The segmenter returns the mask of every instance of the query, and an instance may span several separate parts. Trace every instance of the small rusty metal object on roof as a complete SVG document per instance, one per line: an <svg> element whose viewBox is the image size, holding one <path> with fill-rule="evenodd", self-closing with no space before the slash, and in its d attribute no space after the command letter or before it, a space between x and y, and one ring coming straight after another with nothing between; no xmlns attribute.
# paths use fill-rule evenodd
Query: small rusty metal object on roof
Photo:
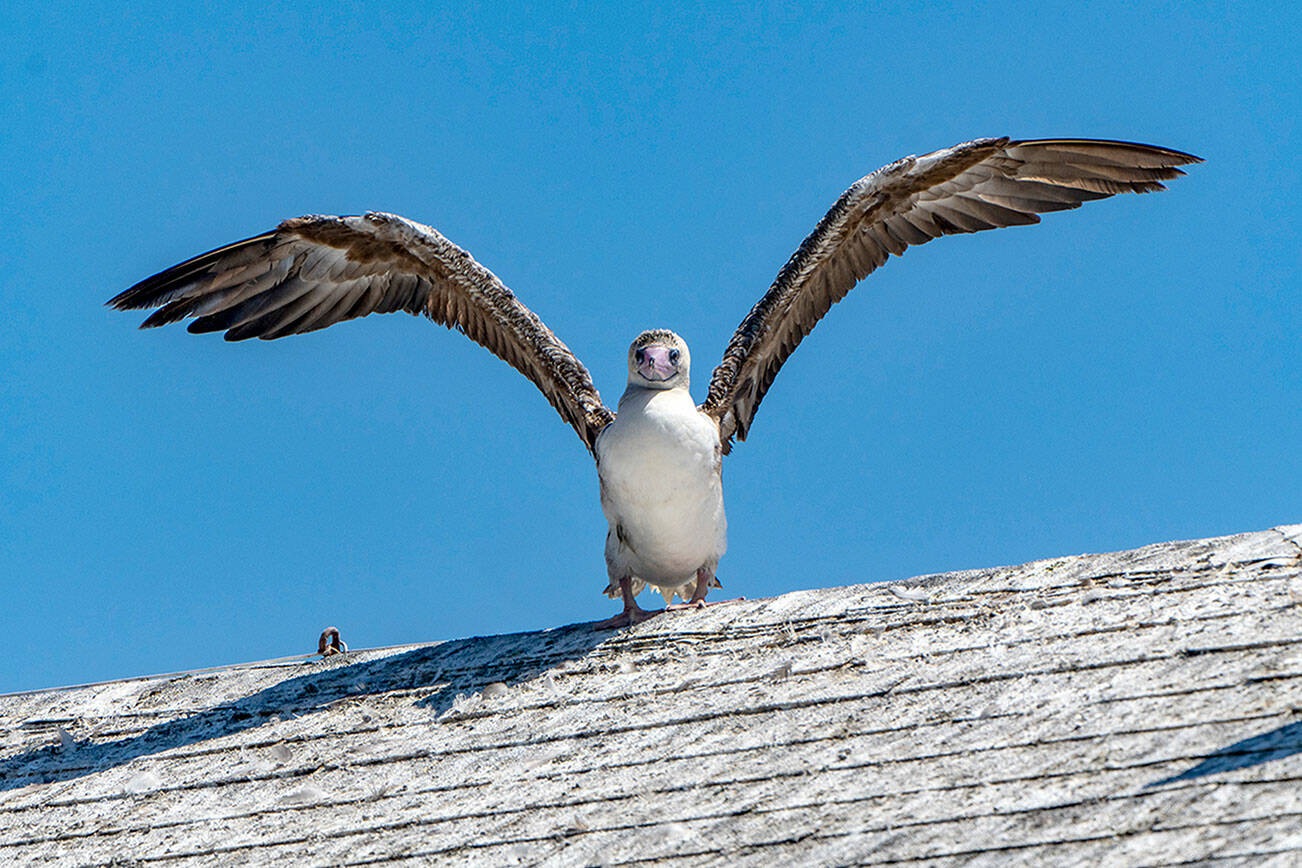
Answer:
<svg viewBox="0 0 1302 868"><path fill-rule="evenodd" d="M341 640L340 632L337 627L329 626L321 633L318 644L318 654L325 657L346 652L348 649L346 644Z"/></svg>

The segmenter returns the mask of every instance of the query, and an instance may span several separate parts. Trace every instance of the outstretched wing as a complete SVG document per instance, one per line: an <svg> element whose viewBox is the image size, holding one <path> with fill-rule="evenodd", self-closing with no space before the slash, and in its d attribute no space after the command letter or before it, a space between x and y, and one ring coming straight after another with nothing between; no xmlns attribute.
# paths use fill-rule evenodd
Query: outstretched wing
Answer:
<svg viewBox="0 0 1302 868"><path fill-rule="evenodd" d="M1183 174L1176 166L1202 161L1193 155L1161 147L1117 141L1066 139L1018 141L987 137L919 157L906 157L857 181L838 200L780 271L771 287L740 324L712 376L707 398L700 408L719 420L725 451L734 435L744 441L757 408L781 366L826 312L860 280L886 261L888 254L901 255L908 246L922 244L940 236L1039 222L1037 213L1075 208L1085 201L1127 192L1139 193L1165 189L1160 182Z"/></svg>
<svg viewBox="0 0 1302 868"><path fill-rule="evenodd" d="M208 252L143 281L107 302L116 309L158 308L141 324L143 329L194 317L187 330L196 333L224 331L226 340L272 339L310 331L369 314L405 311L459 330L529 378L592 450L598 433L614 419L614 413L604 406L585 366L498 278L434 229L392 214L370 213L358 217L308 216L286 220L273 231Z"/></svg>

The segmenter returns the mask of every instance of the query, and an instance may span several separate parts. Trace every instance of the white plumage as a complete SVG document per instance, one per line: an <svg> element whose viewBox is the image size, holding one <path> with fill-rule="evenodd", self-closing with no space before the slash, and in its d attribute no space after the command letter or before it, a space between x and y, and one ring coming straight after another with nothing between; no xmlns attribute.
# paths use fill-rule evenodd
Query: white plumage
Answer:
<svg viewBox="0 0 1302 868"><path fill-rule="evenodd" d="M616 418L597 439L596 446L603 509L611 528L605 545L611 583L606 592L612 597L620 595L619 578L630 575L635 595L646 583L659 589L668 604L675 592L685 601L691 598L698 568L706 567L712 576L726 548L726 527L720 470L721 447L717 422L698 411L686 387L667 389L649 389L631 384L618 403Z"/></svg>

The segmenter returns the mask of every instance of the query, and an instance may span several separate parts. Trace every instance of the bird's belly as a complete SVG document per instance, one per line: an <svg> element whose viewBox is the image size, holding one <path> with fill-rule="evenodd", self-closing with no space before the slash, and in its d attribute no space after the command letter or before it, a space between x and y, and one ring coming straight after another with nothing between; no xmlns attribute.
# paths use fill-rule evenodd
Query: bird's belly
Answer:
<svg viewBox="0 0 1302 868"><path fill-rule="evenodd" d="M704 484L691 474L629 474L635 478L611 483L607 489L610 506L617 519L619 540L631 554L630 563L638 577L656 584L680 584L706 563L715 563L722 554L725 524L721 487L716 482Z"/></svg>
<svg viewBox="0 0 1302 868"><path fill-rule="evenodd" d="M630 573L644 581L661 586L677 586L691 579L699 567L716 565L726 546L726 522L715 445L718 436L705 429L697 436L684 436L681 431L659 438L654 430L626 438L615 438L603 448L600 467L603 491L603 506Z"/></svg>

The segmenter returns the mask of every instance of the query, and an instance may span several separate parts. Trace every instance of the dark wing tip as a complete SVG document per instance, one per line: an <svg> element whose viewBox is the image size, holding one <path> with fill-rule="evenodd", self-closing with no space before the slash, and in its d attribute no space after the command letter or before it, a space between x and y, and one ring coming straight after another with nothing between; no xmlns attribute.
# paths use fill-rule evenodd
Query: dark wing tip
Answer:
<svg viewBox="0 0 1302 868"><path fill-rule="evenodd" d="M210 267L228 255L272 240L276 234L276 230L231 243L191 258L143 280L108 300L105 305L117 310L129 310L156 307L172 300L173 295ZM141 327L152 327L164 324L164 322L155 322Z"/></svg>
<svg viewBox="0 0 1302 868"><path fill-rule="evenodd" d="M155 311L142 322L138 327L140 329L147 329L159 327L176 321L179 317L172 316L172 313L166 306ZM119 310L128 308L118 307Z"/></svg>
<svg viewBox="0 0 1302 868"><path fill-rule="evenodd" d="M1053 185L1098 193L1108 196L1123 193L1145 193L1166 190L1164 183L1185 174L1178 166L1202 162L1202 157L1162 146L1120 140L1055 138L1011 141L1004 149L1004 154L1019 162L1013 174L1017 180L1044 181Z"/></svg>
<svg viewBox="0 0 1302 868"><path fill-rule="evenodd" d="M1089 147L1118 148L1145 152L1155 157L1165 158L1162 165L1172 166L1202 163L1206 160L1199 156L1168 147L1146 143L1122 140L1067 138L1014 139L1007 143L1006 147L1011 148L1028 145L1069 148L1073 145Z"/></svg>
<svg viewBox="0 0 1302 868"><path fill-rule="evenodd" d="M141 309L152 306L147 299L152 295L156 282L165 272L139 282L105 302L106 306L110 307L116 310L128 310Z"/></svg>

